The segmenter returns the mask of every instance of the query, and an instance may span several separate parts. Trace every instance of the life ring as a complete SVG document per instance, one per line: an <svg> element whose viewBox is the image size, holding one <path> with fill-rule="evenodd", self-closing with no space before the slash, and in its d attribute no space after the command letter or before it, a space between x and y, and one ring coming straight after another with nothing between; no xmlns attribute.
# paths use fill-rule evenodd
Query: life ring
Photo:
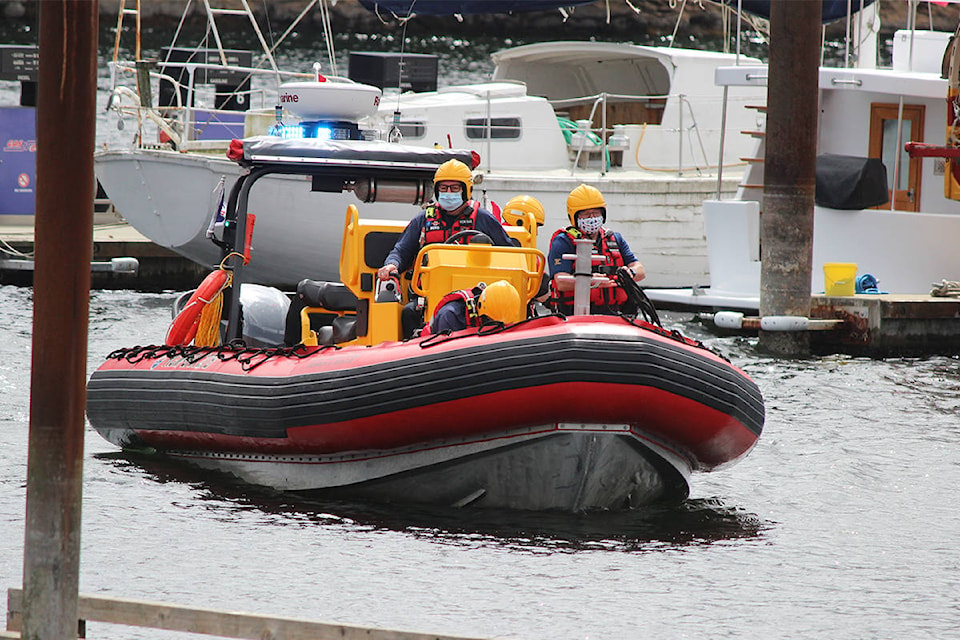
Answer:
<svg viewBox="0 0 960 640"><path fill-rule="evenodd" d="M226 270L219 269L208 274L201 284L192 294L183 308L173 321L166 335L165 344L170 345L186 345L193 341L197 331L202 310L223 288L229 276Z"/></svg>

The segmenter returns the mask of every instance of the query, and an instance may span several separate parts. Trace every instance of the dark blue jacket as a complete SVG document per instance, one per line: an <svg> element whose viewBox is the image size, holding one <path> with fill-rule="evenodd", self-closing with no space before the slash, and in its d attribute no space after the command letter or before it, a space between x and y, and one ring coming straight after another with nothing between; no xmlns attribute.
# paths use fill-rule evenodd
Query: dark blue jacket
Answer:
<svg viewBox="0 0 960 640"><path fill-rule="evenodd" d="M451 300L437 310L430 324L431 333L440 333L446 330L453 331L458 331L466 328L467 324L466 319L466 306L464 300Z"/></svg>
<svg viewBox="0 0 960 640"><path fill-rule="evenodd" d="M420 249L420 238L426 222L426 214L422 209L408 224L392 250L385 259L384 264L395 264L401 273L410 269L416 256ZM514 246L500 222L486 209L480 208L477 213L475 229L490 237L494 245L503 246Z"/></svg>

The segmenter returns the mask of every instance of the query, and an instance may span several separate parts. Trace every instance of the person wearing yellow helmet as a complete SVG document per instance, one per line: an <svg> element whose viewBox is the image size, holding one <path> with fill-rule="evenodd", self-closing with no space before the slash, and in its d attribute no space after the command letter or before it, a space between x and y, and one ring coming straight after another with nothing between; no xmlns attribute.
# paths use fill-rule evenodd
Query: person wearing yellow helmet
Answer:
<svg viewBox="0 0 960 640"><path fill-rule="evenodd" d="M529 195L518 195L511 198L504 206L501 213L504 225L524 227L530 234L531 242L535 243L537 230L545 223L545 211L541 201ZM539 291L534 297L538 303L547 303L550 292L550 276L549 271L545 269ZM532 224L530 219L532 215Z"/></svg>
<svg viewBox="0 0 960 640"><path fill-rule="evenodd" d="M504 223L513 226L526 226L527 220L527 214L532 214L537 227L542 226L545 221L545 212L542 203L534 197L527 195L519 195L510 199L503 208L501 213Z"/></svg>
<svg viewBox="0 0 960 640"><path fill-rule="evenodd" d="M421 247L428 244L445 242L458 231L476 230L489 237L495 246L512 246L511 241L502 226L490 212L480 207L479 203L471 200L473 181L470 169L461 161L453 159L439 165L434 177L434 190L435 200L429 204L412 219L379 270L378 277L385 280L410 268L415 257Z"/></svg>
<svg viewBox="0 0 960 640"><path fill-rule="evenodd" d="M557 274L573 274L575 261L562 258L564 254L575 254L575 239L587 238L593 241L593 253L603 257L603 262L593 265L593 272L613 276L619 269L625 269L636 282L646 277L644 268L620 233L605 228L606 216L606 202L601 192L591 185L581 184L570 192L567 199L567 212L570 226L556 231L551 240L548 257L551 279L552 303L557 313L572 314L574 283L568 280L557 280ZM591 313L616 314L627 301L626 291L619 287L599 287L591 290Z"/></svg>
<svg viewBox="0 0 960 640"><path fill-rule="evenodd" d="M412 267L414 259L421 248L428 244L443 243L459 232L468 232L463 235L463 242L486 241L499 246L514 246L500 222L487 210L471 199L473 180L470 168L460 160L452 159L440 164L434 175L434 201L429 204L410 221L377 273L379 280L395 278ZM402 318L404 337L411 337L413 333L422 323L422 309L411 303L405 307Z"/></svg>
<svg viewBox="0 0 960 640"><path fill-rule="evenodd" d="M507 280L500 280L487 285L480 284L472 289L455 291L448 294L439 302L429 327L424 329L423 335L462 330L468 327L475 327L492 323L508 324L518 322L525 318L525 306L517 289Z"/></svg>

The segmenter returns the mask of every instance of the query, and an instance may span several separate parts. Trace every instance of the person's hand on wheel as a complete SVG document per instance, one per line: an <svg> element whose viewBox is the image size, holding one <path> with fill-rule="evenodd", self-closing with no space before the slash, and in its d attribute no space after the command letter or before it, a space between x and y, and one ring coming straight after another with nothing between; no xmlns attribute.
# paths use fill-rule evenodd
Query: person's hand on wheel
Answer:
<svg viewBox="0 0 960 640"><path fill-rule="evenodd" d="M384 281L388 280L392 277L397 277L398 273L398 266L391 263L388 263L379 269L377 273L379 280Z"/></svg>

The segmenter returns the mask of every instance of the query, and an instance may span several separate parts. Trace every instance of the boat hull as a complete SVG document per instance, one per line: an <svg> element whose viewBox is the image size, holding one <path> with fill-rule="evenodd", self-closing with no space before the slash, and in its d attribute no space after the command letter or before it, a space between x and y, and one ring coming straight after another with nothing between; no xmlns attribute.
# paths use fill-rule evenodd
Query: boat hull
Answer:
<svg viewBox="0 0 960 640"><path fill-rule="evenodd" d="M666 334L629 324L618 318L560 320L546 317L491 336L463 335L449 341L420 341L312 352L308 355L258 352L243 358L222 349L138 348L117 353L93 374L88 385L88 417L93 428L120 447L151 448L202 467L226 471L252 483L284 490L320 490L385 500L530 509L619 508L685 497L691 471L708 471L736 461L752 448L763 426L763 404L758 388L747 376L713 353Z"/></svg>
<svg viewBox="0 0 960 640"><path fill-rule="evenodd" d="M425 442L418 446L348 455L278 456L192 451L171 451L168 455L199 467L232 474L246 482L286 491L301 491L329 496L390 502L530 510L552 510L573 511L632 508L656 502L682 501L689 493L690 461L653 442L648 434L633 431L629 425L575 425L554 424L486 434L475 440L454 439Z"/></svg>
<svg viewBox="0 0 960 640"><path fill-rule="evenodd" d="M839 210L816 206L814 211L811 295L824 292L826 285L823 265L832 262L856 263L859 274L870 273L878 277L880 290L894 294L927 296L934 285L956 273L955 238L960 237L960 215L935 213L880 210ZM707 309L731 309L758 312L760 307L761 265L759 258L760 208L756 201L705 201L704 215L710 249L711 286L706 288L649 291L650 298L656 302L683 307Z"/></svg>
<svg viewBox="0 0 960 640"><path fill-rule="evenodd" d="M242 170L239 165L224 158L194 153L149 150L101 151L95 158L97 176L114 205L127 222L150 241L167 248L198 264L215 265L221 261L221 249L206 236L217 205L216 188L223 177L228 191ZM253 232L252 260L245 270L247 280L287 288L306 277L339 281L340 230L348 204L361 204L352 193L311 192L311 181L303 176L271 175L261 180L251 195L250 212L257 216ZM407 222L420 208L411 204L377 203L376 218Z"/></svg>
<svg viewBox="0 0 960 640"><path fill-rule="evenodd" d="M129 224L151 241L200 264L213 265L221 260L220 248L207 238L207 229L217 203L213 194L221 177L225 177L228 190L240 172L239 166L223 157L158 150L100 151L95 158L96 174L115 207ZM353 193L312 192L310 180L298 176L272 175L262 178L251 195L250 212L258 214L253 235L253 258L245 270L247 280L282 287L294 285L305 277L339 281L340 234L330 231L340 225L348 204L359 205L366 217L407 222L420 210L417 205L386 202L362 204ZM646 287L679 287L704 284L708 281L707 257L702 216L702 201L716 194L716 179L696 176L651 175L640 172L611 173L591 177L590 182L602 190L607 202L611 227L622 233L647 270ZM474 193L502 205L515 195L526 194L541 200L546 212L546 222L538 238L538 248L547 253L552 231L570 224L566 216L566 197L585 178L565 172L490 172ZM735 192L736 178L728 179L725 193Z"/></svg>

